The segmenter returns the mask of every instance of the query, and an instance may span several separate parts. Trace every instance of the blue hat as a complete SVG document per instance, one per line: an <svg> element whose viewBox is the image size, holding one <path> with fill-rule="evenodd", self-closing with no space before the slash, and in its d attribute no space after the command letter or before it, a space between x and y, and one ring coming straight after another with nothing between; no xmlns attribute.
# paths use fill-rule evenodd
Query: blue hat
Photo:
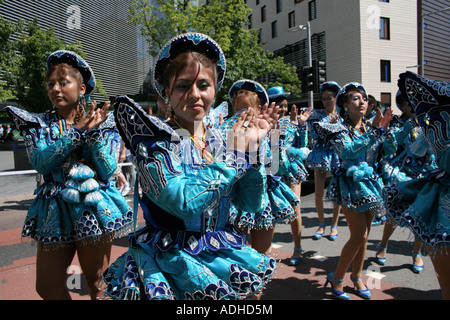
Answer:
<svg viewBox="0 0 450 320"><path fill-rule="evenodd" d="M433 80L409 71L408 71L399 75L398 86L403 98L410 102L411 111L416 114L419 124L424 127L431 123L439 122L440 126L436 126L436 132L443 130L442 137L448 137L448 111L450 108L450 82L444 82Z"/></svg>
<svg viewBox="0 0 450 320"><path fill-rule="evenodd" d="M320 86L320 91L322 94L324 90L329 89L338 93L340 92L341 88L337 82L333 81L329 81L324 83Z"/></svg>
<svg viewBox="0 0 450 320"><path fill-rule="evenodd" d="M258 97L259 97L261 102L261 106L263 106L270 101L267 93L264 87L259 83L255 81L246 79L242 79L244 80L239 80L234 83L231 87L229 91L229 99L232 103L233 102L233 98L236 93L240 90L246 90L257 93Z"/></svg>
<svg viewBox="0 0 450 320"><path fill-rule="evenodd" d="M365 88L361 84L354 82L347 84L343 87L341 89L338 94L336 98L336 106L340 108L343 108L344 101L343 100L345 94L356 89L361 89L367 96L367 92Z"/></svg>
<svg viewBox="0 0 450 320"><path fill-rule="evenodd" d="M95 88L96 84L96 80L93 72L91 68L88 64L84 59L74 52L69 51L65 50L59 50L50 54L47 60L47 69L55 65L63 63L70 65L79 71L83 77L83 81L86 87L85 96L88 98Z"/></svg>
<svg viewBox="0 0 450 320"><path fill-rule="evenodd" d="M275 87L273 87L268 89L267 92L268 95L270 100L276 99L280 97L288 98L287 97L291 94L286 92L285 92L283 87L279 86Z"/></svg>
<svg viewBox="0 0 450 320"><path fill-rule="evenodd" d="M166 98L162 81L165 68L169 62L181 53L195 51L203 54L215 64L216 64L218 79L216 90L219 90L224 80L226 69L226 60L222 50L218 44L213 39L206 35L199 33L184 33L173 38L164 45L156 59L155 65L153 69L153 83L156 90L163 98Z"/></svg>

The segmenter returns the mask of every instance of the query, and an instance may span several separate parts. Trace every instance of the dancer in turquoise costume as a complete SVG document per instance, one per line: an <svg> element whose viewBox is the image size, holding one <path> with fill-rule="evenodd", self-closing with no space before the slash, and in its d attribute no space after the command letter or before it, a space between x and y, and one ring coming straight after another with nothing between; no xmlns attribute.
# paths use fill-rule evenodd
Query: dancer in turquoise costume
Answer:
<svg viewBox="0 0 450 320"><path fill-rule="evenodd" d="M399 90L396 99L396 104L399 110L402 112L400 116L395 115L389 125L390 129L396 137L397 147L395 154L388 157L383 157L381 163L381 173L386 186L396 183L413 179L423 177L427 171L436 169L435 157L432 153L430 148L427 148L427 143L421 129L418 125L415 114L411 112L408 101L404 99ZM385 265L387 260L387 248L388 242L395 229L395 225L389 218L384 226L382 239L377 246L377 251L375 257L378 264ZM424 265L421 255L422 242L416 237L414 243L414 247L412 252L413 264L413 272L418 273L424 270Z"/></svg>
<svg viewBox="0 0 450 320"><path fill-rule="evenodd" d="M280 161L286 161L286 157L281 155L286 151L280 148L280 135L273 130L263 143L264 150L266 155L260 170L265 179L266 191L263 195L262 207L257 212L249 212L241 210L233 206L230 220L245 231L250 230L252 247L261 253L269 255L271 251L271 246L274 234L276 224L287 223L296 218L294 208L299 205L299 199L281 179L277 176L278 170L281 166ZM232 106L232 110L239 112L227 120L222 126L224 136L227 136L229 130L237 120L241 111L252 108L257 115L264 108L268 107L269 100L267 92L261 84L252 80L245 79L234 82L229 91L229 99ZM275 104L271 104L272 109Z"/></svg>
<svg viewBox="0 0 450 320"><path fill-rule="evenodd" d="M256 117L251 110L243 112L231 130L227 144L218 130L204 125L203 119L213 104L214 98L224 79L226 65L223 52L216 42L206 35L195 33L177 35L164 46L156 60L154 71L154 83L159 94L170 102L173 115L169 123L148 115L135 103L127 97L118 97L115 104L115 115L120 133L133 156L143 194L139 202L143 210L146 226L130 236L130 248L104 272L105 294L112 299L179 299L183 300L224 299L239 299L254 295L261 290L270 279L276 267L276 261L245 245L245 236L229 220L231 202L248 212L259 209L264 188L264 179L259 170L258 152L250 153L248 146L263 138L275 126L277 119L277 109L266 108L260 118Z"/></svg>
<svg viewBox="0 0 450 320"><path fill-rule="evenodd" d="M289 114L288 99L290 93L285 91L282 86L276 86L268 89L269 101L279 107L280 116L282 117L279 122L280 136L281 137L280 148L281 152L279 157L279 161L281 169L278 173L282 181L286 183L295 195L300 199L301 195L301 184L308 179L309 176L306 168L305 161L311 151L308 148L308 127L305 123L311 114L311 110L303 110L299 111L295 105L292 106ZM294 207L296 217L290 221L291 232L294 244L293 254L289 260L289 265L298 265L302 260L302 255L303 251L301 242L302 224L301 206L298 205Z"/></svg>
<svg viewBox="0 0 450 320"><path fill-rule="evenodd" d="M109 101L100 109L95 110L96 105L94 101L91 110L85 110L87 99L95 87L95 77L89 65L75 53L62 50L53 53L48 57L47 88L48 95L55 109L49 113L35 114L9 106L7 110L12 120L25 139L30 162L37 172L43 175L44 183L35 191L36 197L30 206L21 236L32 238L38 242L36 270L37 274L36 287L39 294L45 299L70 299L70 294L65 286L66 272L76 251L93 299L98 296L98 276L108 267L112 237L127 234L131 229L133 216L130 207L117 189L108 182L117 166L114 153L119 136L112 115L108 114Z"/></svg>
<svg viewBox="0 0 450 320"><path fill-rule="evenodd" d="M422 241L429 253L439 281L443 298L447 300L450 299L450 257L448 253L450 242L450 197L449 193L450 179L450 153L449 149L450 139L450 118L449 114L450 106L450 82L444 82L434 81L410 72L400 74L398 82L399 89L404 99L410 103L411 111L415 114L428 144L422 144L424 149L431 148L432 152L436 157L437 169L426 172L425 176L387 186L382 192L385 200L388 213L398 225L409 229Z"/></svg>
<svg viewBox="0 0 450 320"><path fill-rule="evenodd" d="M308 121L310 130L311 137L314 142L311 152L306 160L307 166L314 171L315 195L315 202L319 220L319 227L314 236L316 240L321 239L325 232L326 225L324 215L324 206L323 201L325 186L325 182L327 173L332 173L338 170L340 165L339 157L330 144L322 140L315 130L314 123L319 121L329 123L343 122L336 107L336 97L341 88L335 81L330 81L321 85L321 92L324 109L314 109L312 114ZM331 227L331 231L329 239L333 241L337 239L338 235L337 226L339 217L340 205L334 205Z"/></svg>
<svg viewBox="0 0 450 320"><path fill-rule="evenodd" d="M343 291L343 277L352 263L351 279L355 285L355 293L364 298L371 299L370 291L364 284L361 277L372 219L374 214L384 213L384 206L381 196L382 180L374 169L377 155L381 147L382 129L377 128L379 123L384 130L386 129L390 119L389 115L384 116L379 112L373 123L376 127L368 127L363 121L363 117L367 109L367 93L363 86L357 83L350 83L343 87L337 97L337 104L344 122L334 124L322 122L314 123L315 129L324 141L329 141L335 149L339 157L341 165L339 171L334 174L327 192L328 197L341 205L350 230L350 237L342 249L339 261L334 273L328 274L326 284L331 283L332 289L332 295L339 299L349 300L350 296ZM383 138L383 145L394 145L393 136L389 135Z"/></svg>

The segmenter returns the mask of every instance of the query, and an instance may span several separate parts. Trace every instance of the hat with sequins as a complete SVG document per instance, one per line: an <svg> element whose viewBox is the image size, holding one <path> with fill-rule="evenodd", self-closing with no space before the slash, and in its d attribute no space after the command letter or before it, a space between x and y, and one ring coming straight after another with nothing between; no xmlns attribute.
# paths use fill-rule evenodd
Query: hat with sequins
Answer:
<svg viewBox="0 0 450 320"><path fill-rule="evenodd" d="M218 78L216 90L219 90L224 80L226 69L226 60L223 52L219 45L210 37L204 34L191 32L178 35L166 43L157 57L153 70L153 84L157 92L164 98L166 98L163 85L163 77L165 69L169 62L181 53L186 52L198 52L204 55L216 65Z"/></svg>
<svg viewBox="0 0 450 320"><path fill-rule="evenodd" d="M320 86L320 92L323 93L323 91L328 90L335 91L337 95L340 92L341 88L337 82L333 81L329 81L324 83Z"/></svg>
<svg viewBox="0 0 450 320"><path fill-rule="evenodd" d="M94 90L96 85L96 81L95 76L91 68L87 62L80 56L74 52L65 50L59 50L50 54L47 59L47 69L53 66L58 64L65 63L73 67L79 71L82 75L83 81L86 87L85 95L87 99Z"/></svg>
<svg viewBox="0 0 450 320"><path fill-rule="evenodd" d="M358 89L362 90L365 94L367 97L367 92L363 85L360 84L355 82L351 82L353 83L349 83L342 87L338 94L336 98L336 106L340 108L344 108L344 97L347 93Z"/></svg>
<svg viewBox="0 0 450 320"><path fill-rule="evenodd" d="M260 100L261 104L261 106L263 106L269 102L269 98L267 92L263 86L259 83L255 81L246 79L242 79L244 80L239 80L234 83L231 87L229 91L229 99L232 103L233 102L233 98L239 91L240 90L247 90L253 92L255 92L258 96Z"/></svg>

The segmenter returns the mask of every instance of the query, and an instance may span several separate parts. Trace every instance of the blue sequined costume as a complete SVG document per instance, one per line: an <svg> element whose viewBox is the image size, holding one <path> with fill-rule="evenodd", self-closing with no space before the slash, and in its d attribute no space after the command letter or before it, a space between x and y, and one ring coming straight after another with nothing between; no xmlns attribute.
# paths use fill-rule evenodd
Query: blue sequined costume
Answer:
<svg viewBox="0 0 450 320"><path fill-rule="evenodd" d="M306 160L306 165L311 169L317 169L322 171L331 172L335 171L339 168L340 164L339 158L336 152L332 147L332 146L320 138L315 129L314 123L321 122L330 123L330 116L323 110L318 110L314 109L312 114L308 120L310 131L311 137L314 141L313 146L311 152ZM338 122L342 122L340 116Z"/></svg>
<svg viewBox="0 0 450 320"><path fill-rule="evenodd" d="M281 136L276 134L275 130L263 141L263 146L259 149L266 155L259 169L265 186L265 192L261 194L262 199L260 209L252 211L242 210L232 202L229 221L240 227L246 227L253 229L273 228L277 224L289 222L296 218L294 207L299 205L300 201L294 193L282 180L277 174L281 171L287 171L286 167L290 165L287 161L286 150L281 147L279 140ZM227 120L220 128L223 137L226 139L229 131L239 117L240 112ZM295 135L295 128L293 127L286 130L289 137Z"/></svg>
<svg viewBox="0 0 450 320"><path fill-rule="evenodd" d="M381 151L382 132L378 129L370 127L363 133L351 127L340 124L332 124L321 122L314 123L316 130L323 140L330 143L336 151L340 159L341 167L333 176L327 191L326 197L338 204L361 213L369 212L381 216L385 214L384 206L381 194L382 189L384 185L382 180L376 169L377 158ZM391 135L386 135L383 139L383 148L391 149L395 142L395 138Z"/></svg>
<svg viewBox="0 0 450 320"><path fill-rule="evenodd" d="M450 181L450 156L449 141L450 115L449 111L450 105L450 82L445 83L431 80L409 72L400 75L398 83L401 93L409 102L416 116L425 136L427 145L435 156L438 168L427 172L421 177L387 186L382 192L385 200L388 213L400 227L406 227L413 232L416 237L434 250L444 247L449 247L450 241L450 197L449 193Z"/></svg>
<svg viewBox="0 0 450 320"><path fill-rule="evenodd" d="M214 127L207 131L207 150L214 156L215 162L206 163L198 149L194 148L189 133L179 128L172 128L159 119L150 116L128 97L118 97L115 106L115 115L119 130L126 145L133 155L143 193L140 203L147 226L130 235L130 248L104 272L105 294L114 299L199 299L239 299L255 294L269 281L276 267L275 260L259 253L245 245L245 236L228 221L231 203L246 211L254 211L261 207L261 196L264 192L264 178L258 168L250 165L249 155L226 149L222 135Z"/></svg>
<svg viewBox="0 0 450 320"><path fill-rule="evenodd" d="M383 157L381 164L381 172L385 185L389 185L398 182L421 177L428 171L436 169L435 157L428 146L421 129L413 118L406 120L395 115L390 122L389 127L395 137L397 149L393 155Z"/></svg>
<svg viewBox="0 0 450 320"><path fill-rule="evenodd" d="M59 120L55 112L40 114L35 114L13 107L8 107L7 111L13 122L25 140L30 162L36 171L43 175L44 183L35 191L36 197L30 206L22 232L22 236L31 238L41 243L58 246L69 245L76 241L97 240L103 236L122 236L131 230L133 214L127 202L116 188L110 184L109 179L117 167L114 151L117 147L118 133L111 115L107 121L102 124L100 128L89 132L82 132L74 127L67 129L65 120Z"/></svg>

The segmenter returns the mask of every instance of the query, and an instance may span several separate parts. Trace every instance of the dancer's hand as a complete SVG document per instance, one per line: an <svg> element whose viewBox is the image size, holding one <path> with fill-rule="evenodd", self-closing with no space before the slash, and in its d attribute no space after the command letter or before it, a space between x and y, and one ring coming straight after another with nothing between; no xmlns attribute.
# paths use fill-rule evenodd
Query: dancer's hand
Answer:
<svg viewBox="0 0 450 320"><path fill-rule="evenodd" d="M108 117L108 113L110 105L110 101L105 102L104 106L102 108L98 109L95 108L97 104L96 101L94 101L91 108L88 112L81 116L80 121L79 119L78 123L74 126L83 131L97 129Z"/></svg>

